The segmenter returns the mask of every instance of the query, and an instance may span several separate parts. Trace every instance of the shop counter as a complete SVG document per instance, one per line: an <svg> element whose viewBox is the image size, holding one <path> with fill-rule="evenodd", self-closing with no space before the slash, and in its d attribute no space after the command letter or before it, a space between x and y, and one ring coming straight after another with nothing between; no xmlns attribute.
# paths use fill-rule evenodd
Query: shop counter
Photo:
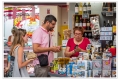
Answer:
<svg viewBox="0 0 120 80"><path fill-rule="evenodd" d="M54 73L48 72L48 74L52 77L66 77L66 75L62 75Z"/></svg>
<svg viewBox="0 0 120 80"><path fill-rule="evenodd" d="M29 76L31 77L35 77L35 73L30 73Z"/></svg>
<svg viewBox="0 0 120 80"><path fill-rule="evenodd" d="M49 72L47 73L51 76L49 77L66 77L66 75L62 75L54 73ZM31 77L35 77L35 73L30 73L29 76Z"/></svg>

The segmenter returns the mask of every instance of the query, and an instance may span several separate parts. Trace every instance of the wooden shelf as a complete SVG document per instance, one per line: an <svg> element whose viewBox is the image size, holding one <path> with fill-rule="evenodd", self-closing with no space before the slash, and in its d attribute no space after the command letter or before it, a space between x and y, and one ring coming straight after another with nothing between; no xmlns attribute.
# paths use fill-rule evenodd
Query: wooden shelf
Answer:
<svg viewBox="0 0 120 80"><path fill-rule="evenodd" d="M116 11L102 11L102 13L111 12L116 13Z"/></svg>
<svg viewBox="0 0 120 80"><path fill-rule="evenodd" d="M93 32L90 30L86 30L83 32Z"/></svg>
<svg viewBox="0 0 120 80"><path fill-rule="evenodd" d="M113 35L116 35L116 33L113 33Z"/></svg>
<svg viewBox="0 0 120 80"><path fill-rule="evenodd" d="M89 14L89 16L99 16L99 14ZM81 16L83 15L77 14L73 15L76 16Z"/></svg>

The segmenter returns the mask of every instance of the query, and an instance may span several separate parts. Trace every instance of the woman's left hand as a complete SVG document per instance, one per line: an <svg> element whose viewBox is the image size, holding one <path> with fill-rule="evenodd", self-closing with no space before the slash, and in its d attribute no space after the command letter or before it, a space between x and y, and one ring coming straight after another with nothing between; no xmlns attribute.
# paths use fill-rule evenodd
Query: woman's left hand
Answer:
<svg viewBox="0 0 120 80"><path fill-rule="evenodd" d="M82 50L78 45L75 49L75 52L81 52Z"/></svg>

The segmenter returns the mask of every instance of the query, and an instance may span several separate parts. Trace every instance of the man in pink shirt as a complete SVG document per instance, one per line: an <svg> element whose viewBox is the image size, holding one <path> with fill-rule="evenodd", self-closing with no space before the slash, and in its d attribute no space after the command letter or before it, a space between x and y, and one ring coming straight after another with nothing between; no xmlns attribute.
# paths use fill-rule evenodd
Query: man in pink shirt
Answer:
<svg viewBox="0 0 120 80"><path fill-rule="evenodd" d="M38 59L34 62L35 64L33 65L37 65L35 67L35 76L38 77L46 77L48 76L48 72L50 69L49 64L50 66L50 64L54 58L53 52L59 52L60 50L60 46L56 46L56 47L52 45L52 41L51 39L50 31L54 31L53 30L57 21L57 19L52 15L47 15L45 18L43 25L36 30L34 32L32 36L33 50L37 55L38 56L42 55L40 54L44 54L48 55L48 57L49 65L47 66L41 67L39 62ZM50 39L50 47L49 44L49 40ZM49 56L48 54L49 51ZM49 38L49 35L50 35L50 36Z"/></svg>

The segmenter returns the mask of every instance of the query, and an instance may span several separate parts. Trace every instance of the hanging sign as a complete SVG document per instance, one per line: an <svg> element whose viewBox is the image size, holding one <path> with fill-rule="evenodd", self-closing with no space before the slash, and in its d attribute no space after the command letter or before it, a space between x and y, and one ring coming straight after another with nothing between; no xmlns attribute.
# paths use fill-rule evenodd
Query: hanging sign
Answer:
<svg viewBox="0 0 120 80"><path fill-rule="evenodd" d="M50 14L50 9L47 9L47 14Z"/></svg>

